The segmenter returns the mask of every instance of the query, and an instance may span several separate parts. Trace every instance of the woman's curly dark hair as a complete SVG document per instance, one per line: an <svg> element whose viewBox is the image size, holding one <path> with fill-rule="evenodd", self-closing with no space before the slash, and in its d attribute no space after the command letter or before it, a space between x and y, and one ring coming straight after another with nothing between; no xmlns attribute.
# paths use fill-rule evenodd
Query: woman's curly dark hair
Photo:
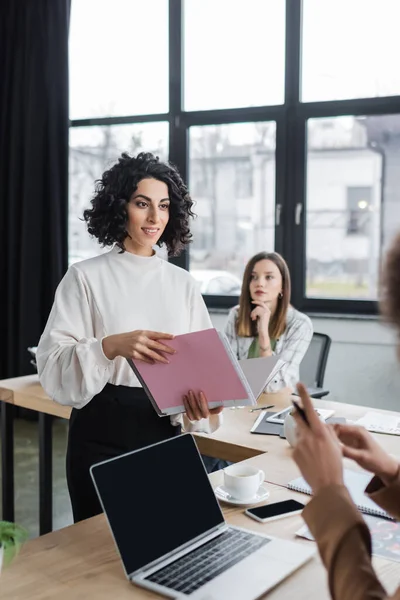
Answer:
<svg viewBox="0 0 400 600"><path fill-rule="evenodd" d="M84 210L83 217L87 224L89 234L95 237L103 247L117 244L124 251L124 241L129 235L126 229L128 219L127 204L132 196L141 180L151 178L164 182L168 187L170 203L170 214L168 223L162 235L157 243L160 246L165 243L169 256L178 255L185 245L191 242L192 235L189 226L189 218L195 216L192 210L193 202L183 181L176 167L169 163L161 162L159 158L148 152L141 152L135 158L124 152L116 162L109 170L105 171L100 179L96 181L95 194L91 201L92 208Z"/></svg>
<svg viewBox="0 0 400 600"><path fill-rule="evenodd" d="M385 262L382 275L381 288L381 301L380 305L382 314L387 321L396 327L399 336L400 338L400 233L398 233L392 243L386 256Z"/></svg>

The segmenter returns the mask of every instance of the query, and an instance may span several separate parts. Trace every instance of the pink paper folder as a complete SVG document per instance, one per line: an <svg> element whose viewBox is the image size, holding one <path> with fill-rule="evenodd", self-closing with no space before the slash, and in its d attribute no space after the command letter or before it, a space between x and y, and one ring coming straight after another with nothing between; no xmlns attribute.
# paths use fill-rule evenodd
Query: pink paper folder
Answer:
<svg viewBox="0 0 400 600"><path fill-rule="evenodd" d="M201 331L177 336L173 339L163 343L167 344L177 350L176 354L167 356L169 364L156 363L149 364L139 360L127 360L130 364L152 403L157 413L161 416L184 412L183 397L190 390L204 392L211 408L218 406L255 405L256 400L226 337L214 329L209 329Z"/></svg>

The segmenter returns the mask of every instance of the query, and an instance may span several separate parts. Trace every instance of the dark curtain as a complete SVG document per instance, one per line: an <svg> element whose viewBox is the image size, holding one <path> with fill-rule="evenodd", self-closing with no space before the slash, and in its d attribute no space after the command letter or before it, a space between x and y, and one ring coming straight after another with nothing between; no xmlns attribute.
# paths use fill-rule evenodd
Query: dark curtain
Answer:
<svg viewBox="0 0 400 600"><path fill-rule="evenodd" d="M0 5L0 379L33 373L26 347L37 344L51 308L55 289L67 268L68 188L68 40L70 0L1 0Z"/></svg>

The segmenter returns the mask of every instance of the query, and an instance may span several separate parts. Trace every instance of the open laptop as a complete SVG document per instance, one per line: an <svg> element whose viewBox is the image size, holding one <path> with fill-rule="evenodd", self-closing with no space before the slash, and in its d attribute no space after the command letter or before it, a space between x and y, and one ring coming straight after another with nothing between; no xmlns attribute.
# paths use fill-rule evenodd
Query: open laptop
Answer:
<svg viewBox="0 0 400 600"><path fill-rule="evenodd" d="M225 600L230 597L239 600L252 600L266 592L311 558L315 550L299 542L288 542L226 525L192 435L185 434L92 466L91 473L99 498L107 518L128 579L133 583L172 598L190 598L194 600Z"/></svg>

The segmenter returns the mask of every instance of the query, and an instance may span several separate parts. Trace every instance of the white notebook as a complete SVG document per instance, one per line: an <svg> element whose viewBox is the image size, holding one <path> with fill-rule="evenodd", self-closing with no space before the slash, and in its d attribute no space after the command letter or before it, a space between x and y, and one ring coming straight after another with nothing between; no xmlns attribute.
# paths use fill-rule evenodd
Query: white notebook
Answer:
<svg viewBox="0 0 400 600"><path fill-rule="evenodd" d="M364 491L372 477L369 473L352 471L348 469L344 469L344 483L347 488L354 503L361 512L363 513L381 517L392 520L392 517L365 494ZM287 487L292 490L312 495L312 490L305 480L301 477L300 477L289 482Z"/></svg>

